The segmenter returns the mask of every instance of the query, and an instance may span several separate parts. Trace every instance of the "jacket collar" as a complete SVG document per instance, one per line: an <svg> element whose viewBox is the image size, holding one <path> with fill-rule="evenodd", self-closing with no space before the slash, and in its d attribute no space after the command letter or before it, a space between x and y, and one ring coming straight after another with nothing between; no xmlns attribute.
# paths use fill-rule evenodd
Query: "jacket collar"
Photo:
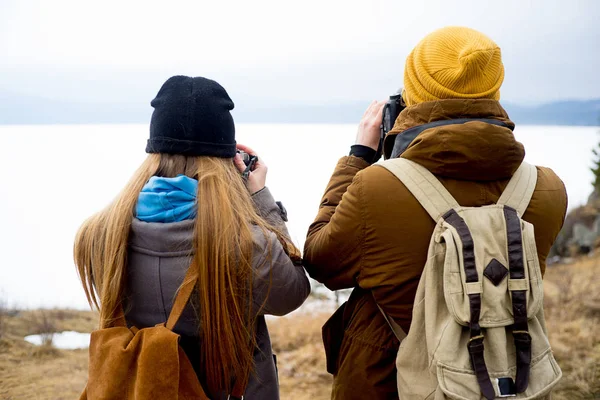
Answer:
<svg viewBox="0 0 600 400"><path fill-rule="evenodd" d="M436 126L423 130L410 144L402 156L423 165L435 175L462 180L488 181L505 179L511 177L523 160L525 153L523 146L515 140L512 130L515 126L497 100L484 100L445 100L422 103L406 108L397 119L394 127L385 139L384 148L386 156L390 156L396 137L415 127L439 121L466 119L472 119L476 121L459 124ZM476 120L489 119L500 121L504 127Z"/></svg>

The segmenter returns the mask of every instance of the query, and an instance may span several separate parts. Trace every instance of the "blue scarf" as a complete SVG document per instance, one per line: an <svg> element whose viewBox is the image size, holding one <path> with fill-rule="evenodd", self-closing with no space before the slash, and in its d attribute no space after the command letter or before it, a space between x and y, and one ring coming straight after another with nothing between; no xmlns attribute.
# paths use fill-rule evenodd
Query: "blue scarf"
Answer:
<svg viewBox="0 0 600 400"><path fill-rule="evenodd" d="M183 221L189 219L193 219L196 215L196 197L198 181L183 175L180 175L174 178L166 178L153 176L144 186L139 196L136 208L136 215L139 220L146 222L158 222L163 223Z"/></svg>

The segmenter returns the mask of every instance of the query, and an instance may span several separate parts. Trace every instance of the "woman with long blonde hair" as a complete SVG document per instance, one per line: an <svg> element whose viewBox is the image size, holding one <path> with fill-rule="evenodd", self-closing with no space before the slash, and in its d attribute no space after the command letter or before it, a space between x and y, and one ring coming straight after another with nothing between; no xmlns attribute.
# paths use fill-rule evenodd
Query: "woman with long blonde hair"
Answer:
<svg viewBox="0 0 600 400"><path fill-rule="evenodd" d="M100 310L101 327L110 327L122 309L128 325L143 328L165 322L188 268L195 268L198 276L195 292L174 329L181 337L180 344L191 362L202 385L212 399L226 398L235 382L245 388L245 397L252 399L278 399L279 395L275 363L264 315L284 315L299 307L310 293L310 286L302 266L299 252L290 239L285 225L286 217L285 209L275 201L265 186L267 167L259 157L251 169L235 150L255 155L253 149L236 144L234 124L230 113L233 103L223 87L209 79L175 76L166 81L151 104L154 108L146 151L150 154L123 190L109 206L84 222L77 235L74 248L75 261L88 301Z"/></svg>

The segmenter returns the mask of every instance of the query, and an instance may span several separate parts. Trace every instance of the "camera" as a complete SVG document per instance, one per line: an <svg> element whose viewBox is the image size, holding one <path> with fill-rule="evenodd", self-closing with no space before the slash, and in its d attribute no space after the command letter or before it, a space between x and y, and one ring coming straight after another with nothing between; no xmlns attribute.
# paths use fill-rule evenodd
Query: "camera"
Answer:
<svg viewBox="0 0 600 400"><path fill-rule="evenodd" d="M381 134L379 146L377 153L379 158L383 152L383 145L385 137L388 133L393 127L397 118L401 112L406 106L402 97L402 87L397 92L390 96L383 109L382 116L381 130Z"/></svg>
<svg viewBox="0 0 600 400"><path fill-rule="evenodd" d="M406 107L402 97L402 89L399 89L396 93L390 96L383 109L382 122L382 134L386 135L393 127L397 118L402 110Z"/></svg>
<svg viewBox="0 0 600 400"><path fill-rule="evenodd" d="M243 151L239 150L237 150L237 153L241 156L244 163L247 167L249 166L252 161L252 163L256 162L257 158L258 157L249 154Z"/></svg>
<svg viewBox="0 0 600 400"><path fill-rule="evenodd" d="M254 168L255 163L258 161L258 157L254 155L252 155L240 150L237 150L237 153L241 156L243 161L246 166L246 168L242 174L243 179L247 179L250 173Z"/></svg>

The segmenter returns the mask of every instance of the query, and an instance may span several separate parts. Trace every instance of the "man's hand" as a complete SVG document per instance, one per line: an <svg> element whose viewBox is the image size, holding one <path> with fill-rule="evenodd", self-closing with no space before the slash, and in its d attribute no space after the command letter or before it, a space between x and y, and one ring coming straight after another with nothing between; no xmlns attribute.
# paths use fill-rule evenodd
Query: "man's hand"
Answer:
<svg viewBox="0 0 600 400"><path fill-rule="evenodd" d="M266 179L268 168L261 158L257 155L255 151L245 145L237 144L237 149L258 157L258 159L250 173L247 180L246 185L250 193L253 194L259 191L265 187ZM246 167L240 155L237 153L234 159L234 163L238 170L242 173L245 171Z"/></svg>
<svg viewBox="0 0 600 400"><path fill-rule="evenodd" d="M373 101L366 110L359 124L356 140L356 144L369 147L376 151L377 151L379 144L381 132L382 115L384 104L385 106L386 101Z"/></svg>

